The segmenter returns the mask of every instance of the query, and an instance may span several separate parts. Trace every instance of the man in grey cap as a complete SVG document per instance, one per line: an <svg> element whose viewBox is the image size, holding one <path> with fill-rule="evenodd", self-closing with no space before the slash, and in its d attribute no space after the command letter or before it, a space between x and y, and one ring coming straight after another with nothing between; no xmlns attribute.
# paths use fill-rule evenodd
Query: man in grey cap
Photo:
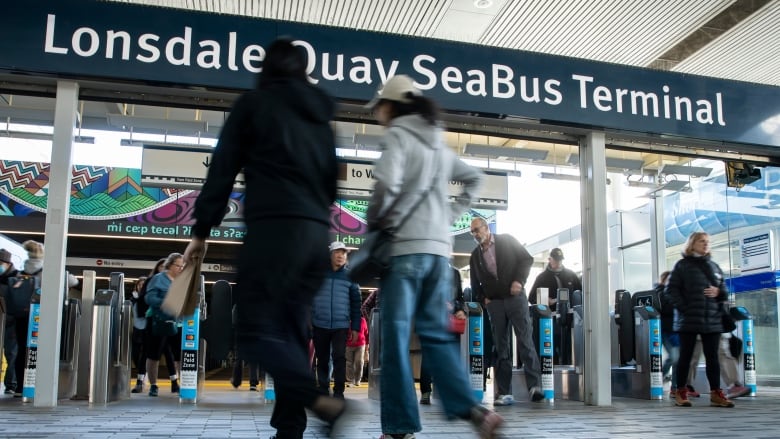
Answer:
<svg viewBox="0 0 780 439"><path fill-rule="evenodd" d="M537 304L541 298L537 297L538 288L547 288L548 294L548 304L553 312L557 306L557 293L559 288L566 288L571 292L582 289L581 279L571 270L563 266L564 255L560 248L553 248L550 252L547 264L544 271L538 275L529 293L528 299L530 304Z"/></svg>
<svg viewBox="0 0 780 439"><path fill-rule="evenodd" d="M17 383L14 366L17 353L17 345L15 331L15 321L14 317L10 315L6 315L4 338L3 351L6 362L6 371L4 377L5 394L14 394ZM6 298L9 287L9 278L15 277L18 273L13 264L12 259L12 254L4 248L0 250L0 297Z"/></svg>
<svg viewBox="0 0 780 439"><path fill-rule="evenodd" d="M346 343L349 338L358 336L361 324L361 298L359 286L350 280L346 266L348 250L344 242L334 241L329 245L330 255L330 270L328 270L324 281L314 298L312 309L312 332L317 364L317 380L319 390L324 394L329 394L330 383L328 371L329 359L332 358L334 383L333 396L343 399L346 379Z"/></svg>

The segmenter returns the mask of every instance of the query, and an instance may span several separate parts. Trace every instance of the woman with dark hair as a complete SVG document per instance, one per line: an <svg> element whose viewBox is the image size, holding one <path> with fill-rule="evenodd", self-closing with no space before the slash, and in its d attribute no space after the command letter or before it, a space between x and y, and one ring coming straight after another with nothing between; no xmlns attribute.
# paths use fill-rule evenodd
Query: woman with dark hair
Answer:
<svg viewBox="0 0 780 439"><path fill-rule="evenodd" d="M381 328L381 423L383 439L414 439L414 433L422 430L410 364L408 345L413 325L420 340L422 353L448 417L470 420L477 428L481 438L492 438L503 420L498 414L481 406L472 393L465 366L459 356L457 343L448 329L448 303L452 295L452 270L448 264L452 249L450 226L470 205L477 193L482 177L480 171L462 162L444 142L441 130L437 125L438 109L433 101L424 97L408 75L398 75L389 79L369 104L378 122L388 128L381 142L382 156L376 163L374 174L376 182L367 213L369 228L373 230L394 229L390 265L380 282L382 304L380 308ZM451 181L459 182L462 191L452 204L449 200L449 185Z"/></svg>
<svg viewBox="0 0 780 439"><path fill-rule="evenodd" d="M134 284L130 299L132 304L133 324L131 351L132 360L137 372L137 379L136 386L130 391L133 393L141 393L143 390L143 385L146 373L146 356L143 350L147 320L146 319L146 305L144 299L145 291L144 287L147 277L141 275ZM143 307L140 306L143 302Z"/></svg>
<svg viewBox="0 0 780 439"><path fill-rule="evenodd" d="M679 356L677 364L675 402L677 406L689 407L692 405L688 397L689 390L686 384L697 335L701 337L702 347L706 362L706 373L710 388L710 400L712 406L723 407L733 407L734 403L727 398L720 386L720 372L718 351L721 335L724 331L722 320L723 307L728 295L721 268L711 259L709 234L703 232L693 232L688 239L681 258L675 265L669 277L666 292L674 306L676 313L673 330L679 334Z"/></svg>
<svg viewBox="0 0 780 439"><path fill-rule="evenodd" d="M276 398L271 424L277 431L276 439L301 439L307 424L306 407L330 425L332 435L344 425L345 401L322 395L317 391L308 358L309 320L313 298L324 279L329 259L328 255L330 208L336 196L337 166L334 135L330 123L334 114L334 104L330 97L307 81L305 52L286 39L279 39L268 47L256 88L239 97L223 127L208 170L207 180L194 205L192 239L184 254L187 262L202 258L211 228L220 224L237 175L242 169L246 178L244 213L247 230L238 262L239 266L236 289L236 343L243 359L256 362L274 378Z"/></svg>

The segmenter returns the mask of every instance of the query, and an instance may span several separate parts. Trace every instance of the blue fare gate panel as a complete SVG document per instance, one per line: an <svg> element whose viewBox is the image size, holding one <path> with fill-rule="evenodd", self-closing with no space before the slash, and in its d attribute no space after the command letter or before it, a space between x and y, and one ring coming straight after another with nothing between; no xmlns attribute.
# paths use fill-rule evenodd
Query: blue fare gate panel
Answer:
<svg viewBox="0 0 780 439"><path fill-rule="evenodd" d="M662 345L661 336L660 319L657 317L650 319L648 327L649 333L648 342L650 365L650 399L663 399L663 381L662 364L661 349ZM648 306L649 310L655 310Z"/></svg>
<svg viewBox="0 0 780 439"><path fill-rule="evenodd" d="M28 326L27 341L28 348L26 352L27 356L26 366L24 371L22 397L24 402L32 401L34 397L35 389L37 361L37 356L40 316L40 303L32 302L30 307L29 322ZM17 377L18 382L21 377Z"/></svg>
<svg viewBox="0 0 780 439"><path fill-rule="evenodd" d="M483 316L483 311L480 305L474 302L468 302L466 305L468 313L468 326L469 348L468 352L469 358L468 369L471 387L477 400L481 401L484 397L483 384L484 367Z"/></svg>
<svg viewBox="0 0 780 439"><path fill-rule="evenodd" d="M541 385L544 398L551 401L554 399L554 377L553 354L554 350L553 339L553 321L551 316L539 318L539 348L541 367ZM544 305L537 305L543 310L547 307Z"/></svg>
<svg viewBox="0 0 780 439"><path fill-rule="evenodd" d="M744 378L744 385L750 389L750 395L755 396L757 390L756 377L755 357L753 323L753 319L747 319L740 322L742 326L743 344Z"/></svg>
<svg viewBox="0 0 780 439"><path fill-rule="evenodd" d="M181 353L181 380L179 398L183 402L196 402L198 389L199 349L200 309L196 308L194 314L182 320Z"/></svg>

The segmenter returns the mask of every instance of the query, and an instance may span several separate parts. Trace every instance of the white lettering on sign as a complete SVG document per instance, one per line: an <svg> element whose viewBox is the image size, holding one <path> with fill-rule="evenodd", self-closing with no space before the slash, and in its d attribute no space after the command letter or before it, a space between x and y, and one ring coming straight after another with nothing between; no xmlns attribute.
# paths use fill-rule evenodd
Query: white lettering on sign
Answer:
<svg viewBox="0 0 780 439"><path fill-rule="evenodd" d="M667 83L648 88L633 87L628 84L615 86L613 77L610 87L592 75L572 73L569 78L538 77L526 74L516 66L494 63L482 69L472 68L465 70L455 66L441 64L435 56L424 53L414 55L409 60L387 59L354 54L319 52L313 44L304 40L292 42L307 53L307 72L310 82L335 81L364 85L383 83L399 71L411 71L416 74L415 85L422 90L440 88L443 92L454 95L466 94L477 97L513 100L519 104L559 106L569 99L582 110L594 109L600 112L623 114L642 118L663 119L692 124L726 126L726 110L723 106L723 93L719 91L673 90ZM133 35L126 30L118 29L97 30L89 26L81 26L63 35L57 33L56 14L48 14L43 45L44 54L61 56L71 54L85 58L97 57L124 62L166 63L172 66L210 70L227 69L231 71L261 72L266 49L254 42L242 42L238 31L229 31L220 39L201 39L199 29L185 25L172 36L164 38L154 32ZM560 87L565 81L573 81L573 92L577 96L565 96Z"/></svg>

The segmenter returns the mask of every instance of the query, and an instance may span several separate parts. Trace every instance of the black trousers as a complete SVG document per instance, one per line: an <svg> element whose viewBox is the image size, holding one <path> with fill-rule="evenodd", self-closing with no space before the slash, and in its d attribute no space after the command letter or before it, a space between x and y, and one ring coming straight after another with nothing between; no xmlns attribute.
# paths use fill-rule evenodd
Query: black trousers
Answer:
<svg viewBox="0 0 780 439"><path fill-rule="evenodd" d="M309 220L284 218L248 222L244 244L241 251L238 281L236 288L236 341L243 360L256 362L274 378L276 401L271 419L271 426L277 429L277 439L301 439L307 423L305 408L310 408L321 394L317 390L309 362L308 348L310 336L309 323L313 297L323 281L329 263L328 248L328 224ZM290 244L293 236L295 245Z"/></svg>
<svg viewBox="0 0 780 439"><path fill-rule="evenodd" d="M688 375L696 341L696 336L700 335L702 342L702 350L704 354L706 365L705 369L707 378L710 385L710 390L715 390L720 388L720 367L718 355L718 348L720 341L721 333L713 333L699 334L692 332L680 332L680 352L677 365L677 382L676 384L678 389L686 387Z"/></svg>
<svg viewBox="0 0 780 439"><path fill-rule="evenodd" d="M313 342L316 354L317 368L316 366L318 389L324 394L329 394L330 385L328 372L329 368L329 361L332 357L334 386L333 391L334 396L343 395L345 387L346 377L346 341L349 330L348 328L338 329L330 329L320 328L315 326L313 329Z"/></svg>

